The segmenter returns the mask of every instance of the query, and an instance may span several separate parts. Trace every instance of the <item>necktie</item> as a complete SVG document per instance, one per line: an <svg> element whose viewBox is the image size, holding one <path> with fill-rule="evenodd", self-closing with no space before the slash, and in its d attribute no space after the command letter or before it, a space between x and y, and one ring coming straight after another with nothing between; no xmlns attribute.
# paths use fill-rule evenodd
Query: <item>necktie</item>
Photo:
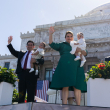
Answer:
<svg viewBox="0 0 110 110"><path fill-rule="evenodd" d="M25 59L24 66L23 70L24 69L25 70L27 66L27 62L30 51L29 50Z"/></svg>

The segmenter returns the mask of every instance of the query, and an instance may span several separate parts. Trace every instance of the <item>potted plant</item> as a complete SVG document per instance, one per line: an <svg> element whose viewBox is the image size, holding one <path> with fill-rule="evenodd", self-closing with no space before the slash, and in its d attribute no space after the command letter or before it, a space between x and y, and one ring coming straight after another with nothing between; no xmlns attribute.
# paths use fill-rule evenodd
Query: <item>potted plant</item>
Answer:
<svg viewBox="0 0 110 110"><path fill-rule="evenodd" d="M99 106L106 107L110 107L110 61L108 62L101 63L94 65L96 66L92 66L92 68L86 73L88 74L87 81L87 105L90 106Z"/></svg>
<svg viewBox="0 0 110 110"><path fill-rule="evenodd" d="M25 96L25 101L23 102L27 103L27 92Z"/></svg>
<svg viewBox="0 0 110 110"><path fill-rule="evenodd" d="M14 88L13 93L12 102L14 103L18 103L19 95L17 90L15 89Z"/></svg>
<svg viewBox="0 0 110 110"><path fill-rule="evenodd" d="M16 83L17 77L15 73L14 74L14 69L9 69L0 67L0 105L7 105L12 103L13 88L15 85L15 81Z"/></svg>
<svg viewBox="0 0 110 110"><path fill-rule="evenodd" d="M13 104L14 104L18 103L19 95L17 90L15 88L13 91L13 95L12 100ZM27 95L26 93L25 100L24 102L27 103Z"/></svg>

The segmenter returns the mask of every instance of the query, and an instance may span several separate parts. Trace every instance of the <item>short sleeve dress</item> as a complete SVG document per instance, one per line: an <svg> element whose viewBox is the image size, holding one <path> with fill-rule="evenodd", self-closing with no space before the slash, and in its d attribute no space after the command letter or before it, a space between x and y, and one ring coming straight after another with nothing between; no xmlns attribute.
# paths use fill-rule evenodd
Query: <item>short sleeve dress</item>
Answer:
<svg viewBox="0 0 110 110"><path fill-rule="evenodd" d="M70 53L71 49L72 49L69 43L67 42L57 43L51 42L53 43L49 44L51 48L55 49L53 50L59 51L60 55L60 59L57 66L54 74L52 80L50 87L50 89L62 90L63 87L69 87L69 90L73 90L73 86L77 89L81 90L81 92L87 92L87 85L85 79L84 69L85 68L81 67L80 66L81 61L80 60L76 61L74 61L75 57L75 55Z"/></svg>

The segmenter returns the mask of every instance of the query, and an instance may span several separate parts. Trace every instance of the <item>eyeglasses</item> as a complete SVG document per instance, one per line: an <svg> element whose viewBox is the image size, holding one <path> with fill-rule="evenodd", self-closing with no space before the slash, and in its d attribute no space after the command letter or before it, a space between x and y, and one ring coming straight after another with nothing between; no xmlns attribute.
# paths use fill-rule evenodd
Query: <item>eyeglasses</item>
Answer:
<svg viewBox="0 0 110 110"><path fill-rule="evenodd" d="M68 37L74 37L72 36L65 36Z"/></svg>
<svg viewBox="0 0 110 110"><path fill-rule="evenodd" d="M35 46L33 44L29 45L29 44L26 46Z"/></svg>

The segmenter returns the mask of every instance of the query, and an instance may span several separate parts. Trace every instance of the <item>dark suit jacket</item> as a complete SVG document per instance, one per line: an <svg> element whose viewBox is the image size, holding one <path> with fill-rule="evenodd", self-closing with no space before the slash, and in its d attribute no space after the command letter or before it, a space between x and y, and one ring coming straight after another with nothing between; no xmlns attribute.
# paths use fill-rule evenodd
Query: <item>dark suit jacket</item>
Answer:
<svg viewBox="0 0 110 110"><path fill-rule="evenodd" d="M21 60L25 54L27 52L17 51L13 48L13 47L11 43L7 46L12 55L16 57L17 58L18 58L16 72L16 74L20 74L18 73L22 72L21 61ZM39 73L38 75L35 76L39 78Z"/></svg>

